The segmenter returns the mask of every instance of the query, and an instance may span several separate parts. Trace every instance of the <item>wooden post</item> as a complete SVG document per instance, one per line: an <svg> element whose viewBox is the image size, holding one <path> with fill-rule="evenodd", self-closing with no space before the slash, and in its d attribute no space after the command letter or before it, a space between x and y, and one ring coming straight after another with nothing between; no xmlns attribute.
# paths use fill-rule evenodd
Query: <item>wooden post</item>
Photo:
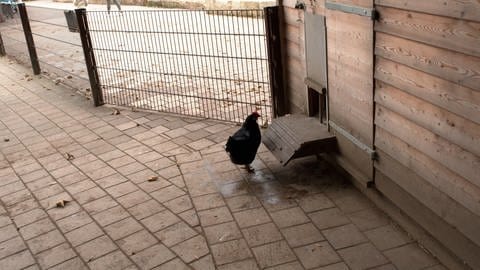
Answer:
<svg viewBox="0 0 480 270"><path fill-rule="evenodd" d="M75 12L78 24L78 31L79 31L87 69L90 83L93 100L95 106L100 106L104 104L103 95L100 84L96 63L89 31L87 19L86 14L86 9L75 9Z"/></svg>
<svg viewBox="0 0 480 270"><path fill-rule="evenodd" d="M18 10L20 15L25 37L32 66L33 72L36 75L40 74L40 72L41 72L37 54L31 29L25 5L25 3L19 3L18 5L17 3Z"/></svg>
<svg viewBox="0 0 480 270"><path fill-rule="evenodd" d="M5 56L6 54L5 48L3 42L3 40L0 32L0 56Z"/></svg>
<svg viewBox="0 0 480 270"><path fill-rule="evenodd" d="M266 33L268 55L269 69L270 85L272 97L273 109L273 115L276 117L284 115L287 113L287 95L284 82L283 69L283 63L281 45L282 42L280 32L280 22L281 24L280 15L280 7L276 6L272 7L268 7L264 8Z"/></svg>

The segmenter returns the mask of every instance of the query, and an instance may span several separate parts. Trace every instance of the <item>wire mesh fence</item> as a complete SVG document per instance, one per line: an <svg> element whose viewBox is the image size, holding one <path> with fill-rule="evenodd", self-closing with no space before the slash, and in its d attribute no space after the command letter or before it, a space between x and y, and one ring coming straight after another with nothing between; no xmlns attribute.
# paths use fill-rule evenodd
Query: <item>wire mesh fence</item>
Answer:
<svg viewBox="0 0 480 270"><path fill-rule="evenodd" d="M263 10L194 11L190 10L144 10L110 14L100 11L87 11L87 17L105 103L154 110L242 123L246 115L257 109L262 115L262 122L268 122L271 118L271 101Z"/></svg>
<svg viewBox="0 0 480 270"><path fill-rule="evenodd" d="M27 6L26 8L38 58L43 74L48 76L57 83L62 83L75 89L83 91L88 90L89 85L83 53L79 35L69 30L63 9L58 9ZM2 34L3 41L7 55L26 65L31 65L28 52L19 12L17 12L12 19L8 19L0 24L0 30Z"/></svg>

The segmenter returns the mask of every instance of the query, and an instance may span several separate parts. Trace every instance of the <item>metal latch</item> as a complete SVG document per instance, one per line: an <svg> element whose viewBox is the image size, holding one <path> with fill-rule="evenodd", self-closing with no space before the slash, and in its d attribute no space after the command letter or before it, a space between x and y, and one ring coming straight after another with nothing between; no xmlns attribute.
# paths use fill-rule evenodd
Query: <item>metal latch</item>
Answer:
<svg viewBox="0 0 480 270"><path fill-rule="evenodd" d="M378 18L378 13L375 9L356 6L352 6L335 2L332 2L326 1L325 6L327 9L334 10L342 11L348 13L369 17L373 20L377 20Z"/></svg>

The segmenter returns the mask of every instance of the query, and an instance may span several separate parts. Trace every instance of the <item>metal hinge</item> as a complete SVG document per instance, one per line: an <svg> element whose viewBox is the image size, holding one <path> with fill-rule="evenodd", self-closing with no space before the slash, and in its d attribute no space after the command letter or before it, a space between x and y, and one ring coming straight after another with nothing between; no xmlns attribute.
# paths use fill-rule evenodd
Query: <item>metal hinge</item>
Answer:
<svg viewBox="0 0 480 270"><path fill-rule="evenodd" d="M378 12L373 8L368 8L356 6L352 6L344 4L333 2L326 1L325 6L327 9L334 10L342 11L344 12L368 17L374 20L378 19Z"/></svg>

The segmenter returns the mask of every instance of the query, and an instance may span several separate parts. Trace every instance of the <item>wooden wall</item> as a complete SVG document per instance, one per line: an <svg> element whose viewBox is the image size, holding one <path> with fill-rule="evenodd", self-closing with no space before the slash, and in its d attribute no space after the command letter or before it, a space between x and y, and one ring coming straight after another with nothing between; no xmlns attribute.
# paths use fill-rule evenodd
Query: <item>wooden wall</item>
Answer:
<svg viewBox="0 0 480 270"><path fill-rule="evenodd" d="M328 51L328 82L330 119L361 143L376 150L378 158L374 163L365 152L347 138L337 133L340 153L332 157L360 182L375 181L375 188L427 231L453 254L475 270L480 268L480 0L336 0L335 2L364 7L373 7L380 13L380 20L373 22L368 18L325 9L325 0L305 0L306 11L326 16ZM290 104L290 113L301 113L306 111L304 31L303 19L304 10L295 9L296 0L287 0L283 2L284 8L284 33L286 80Z"/></svg>
<svg viewBox="0 0 480 270"><path fill-rule="evenodd" d="M480 2L475 0L431 0L427 1L409 0L375 0L376 8L381 17L375 24L376 39L375 47L375 144L379 158L375 163L377 188L450 250L474 269L480 269L480 189Z"/></svg>
<svg viewBox="0 0 480 270"><path fill-rule="evenodd" d="M327 37L328 97L330 121L348 133L366 147L373 148L374 137L373 132L374 128L373 119L373 90L374 86L373 71L373 32L373 22L370 18L326 9L325 0L305 1L306 11L299 9L295 9L296 0L287 0L283 2L284 8L284 44L286 48L284 58L286 70L286 81L288 97L290 104L290 113L305 113L307 109L306 87L304 81L306 75L305 60L304 12L326 16ZM332 129L339 141L339 154L332 157L335 161L343 166L347 171L365 184L373 180L373 161L368 153L360 148L336 130ZM338 0L339 3L368 7L373 7L373 0Z"/></svg>

